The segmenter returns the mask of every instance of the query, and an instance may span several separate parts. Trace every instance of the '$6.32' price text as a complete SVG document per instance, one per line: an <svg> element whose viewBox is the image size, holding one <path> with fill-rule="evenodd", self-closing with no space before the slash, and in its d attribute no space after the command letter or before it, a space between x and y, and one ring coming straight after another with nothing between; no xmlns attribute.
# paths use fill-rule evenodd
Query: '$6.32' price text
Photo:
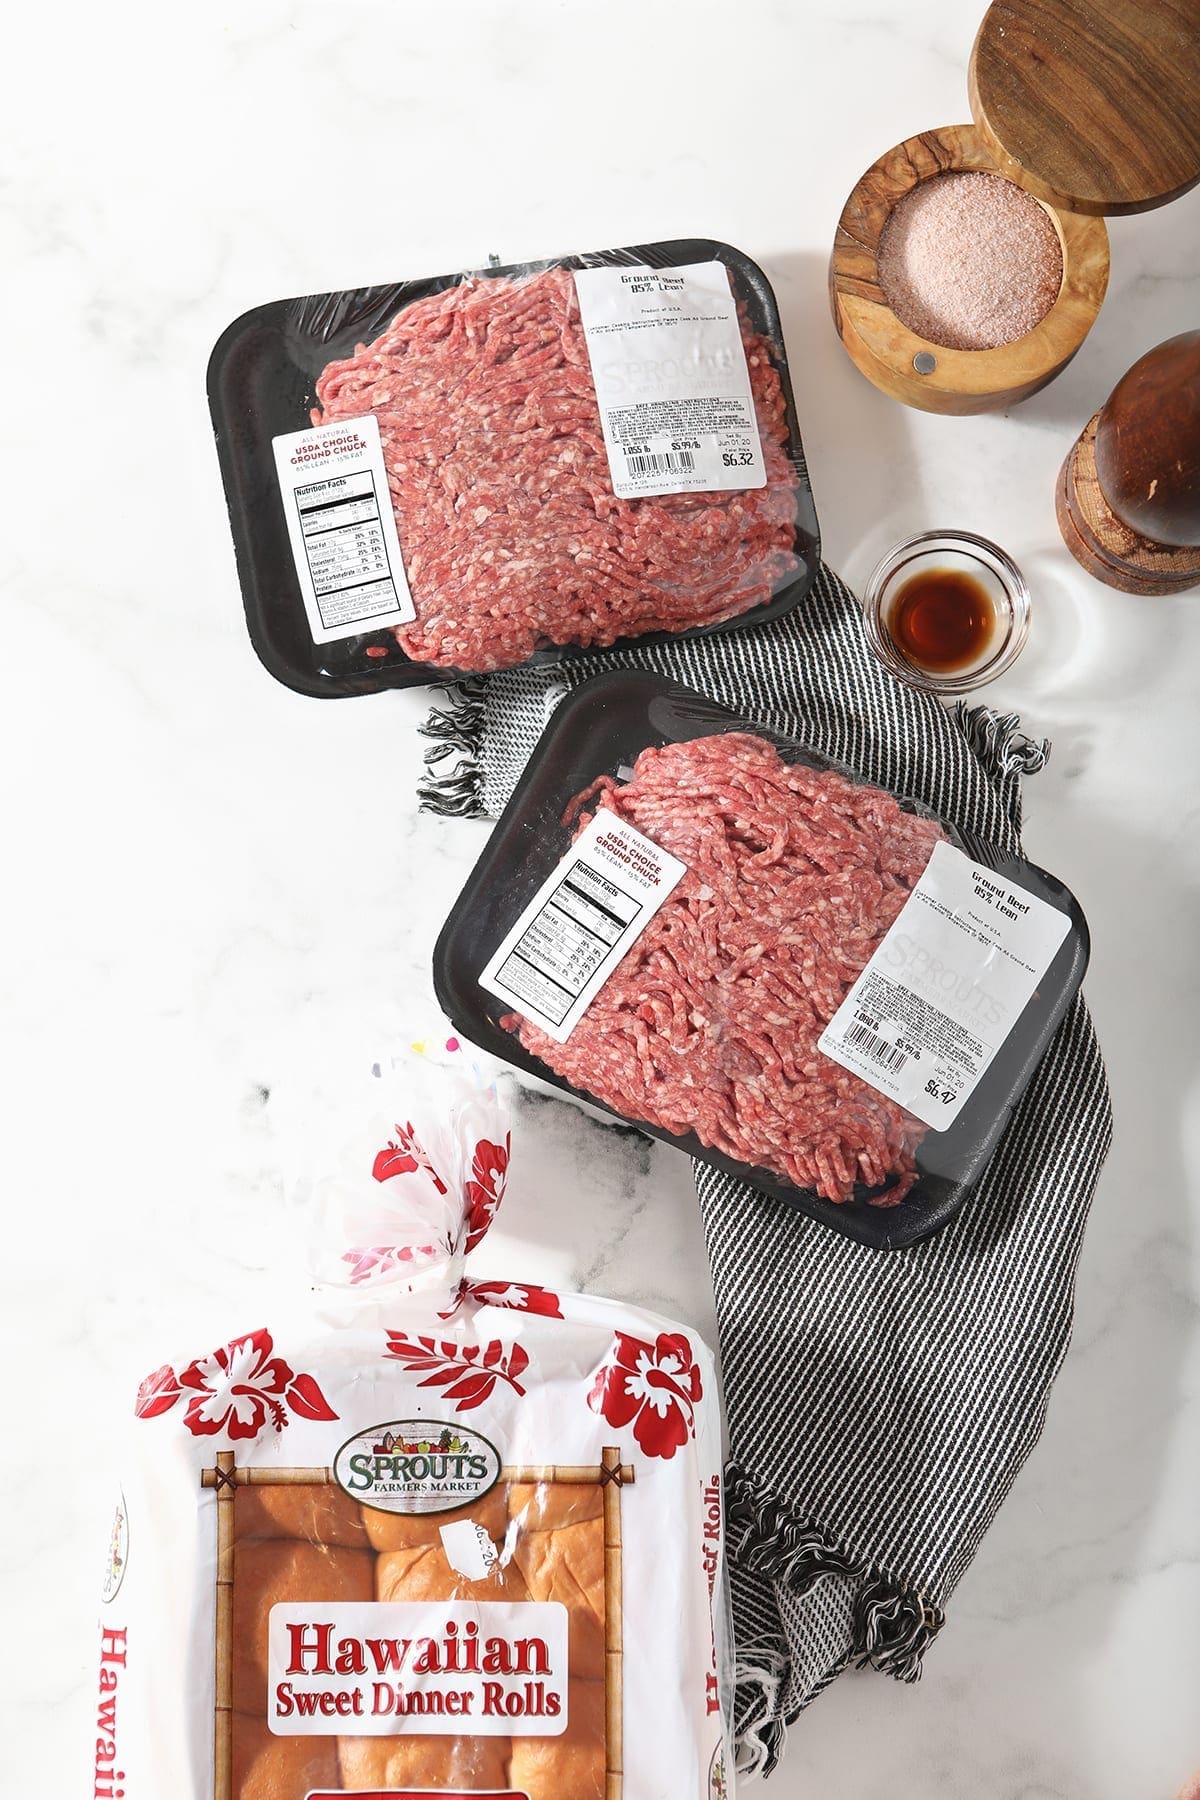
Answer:
<svg viewBox="0 0 1200 1800"><path fill-rule="evenodd" d="M738 451L722 451L722 467L738 467L751 465L755 459L752 450L742 450Z"/></svg>

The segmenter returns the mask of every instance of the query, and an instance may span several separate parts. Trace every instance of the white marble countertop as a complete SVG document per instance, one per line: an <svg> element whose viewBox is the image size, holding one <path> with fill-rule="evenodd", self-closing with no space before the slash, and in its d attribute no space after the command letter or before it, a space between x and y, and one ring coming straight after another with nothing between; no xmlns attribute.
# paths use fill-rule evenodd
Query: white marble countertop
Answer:
<svg viewBox="0 0 1200 1800"><path fill-rule="evenodd" d="M778 292L828 560L857 584L892 540L931 525L970 527L1005 544L1030 575L1036 619L1026 656L991 696L1055 742L1050 766L1027 786L1027 846L1082 897L1095 939L1087 990L1110 1062L1118 1130L1079 1268L1077 1329L1045 1434L959 1591L919 1688L848 1675L803 1716L770 1791L778 1799L1167 1800L1200 1760L1200 1146L1197 784L1200 590L1173 600L1128 599L1087 579L1062 548L1052 510L1055 473L1074 436L1136 354L1196 321L1200 191L1158 213L1112 223L1113 281L1100 321L1067 373L1008 417L932 419L885 400L851 367L827 316L825 262L844 195L881 150L917 130L966 118L965 69L977 12L952 0L692 1L462 0L452 7L284 0L182 9L117 0L105 9L26 9L8 26L4 182L6 766L4 1360L10 1370L4 1522L6 1759L13 1793L82 1794L87 1780L94 1607L109 1508L112 1429L143 1371L239 1327L300 1277L298 1219L279 1178L292 1122L336 1096L348 1070L433 1028L429 949L486 830L416 814L422 692L321 706L271 681L247 642L203 388L207 352L228 320L261 300L503 260L698 232L733 241L762 263ZM712 1330L710 1294L686 1159L611 1132L556 1101L524 1108L515 1185L491 1255L509 1271L634 1297Z"/></svg>

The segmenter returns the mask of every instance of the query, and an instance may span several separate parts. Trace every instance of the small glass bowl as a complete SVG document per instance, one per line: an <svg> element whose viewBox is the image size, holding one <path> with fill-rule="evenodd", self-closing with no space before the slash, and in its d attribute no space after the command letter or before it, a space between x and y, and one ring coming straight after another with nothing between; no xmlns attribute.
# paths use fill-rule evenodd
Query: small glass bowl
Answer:
<svg viewBox="0 0 1200 1800"><path fill-rule="evenodd" d="M902 541L881 560L867 583L863 604L867 636L878 658L889 671L915 689L943 696L965 693L993 681L1012 666L1027 641L1030 622L1030 594L1022 573L1009 556L994 543L966 531L927 531ZM991 597L995 615L994 627L986 644L968 665L949 671L936 670L917 663L893 640L888 627L889 614L902 590L918 573L949 570L972 577Z"/></svg>

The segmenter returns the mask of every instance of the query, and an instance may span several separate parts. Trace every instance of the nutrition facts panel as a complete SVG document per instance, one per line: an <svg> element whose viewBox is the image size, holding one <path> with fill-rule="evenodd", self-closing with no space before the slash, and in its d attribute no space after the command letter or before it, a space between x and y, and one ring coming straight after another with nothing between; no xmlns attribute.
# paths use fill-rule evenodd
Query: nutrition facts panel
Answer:
<svg viewBox="0 0 1200 1800"><path fill-rule="evenodd" d="M328 642L411 620L415 614L406 581L376 419L370 416L277 437L273 444L295 565L314 642Z"/></svg>
<svg viewBox="0 0 1200 1800"><path fill-rule="evenodd" d="M311 578L322 622L327 627L345 622L348 617L362 623L373 615L395 613L398 602L384 538L373 471L366 469L338 480L317 482L297 489L295 495Z"/></svg>
<svg viewBox="0 0 1200 1800"><path fill-rule="evenodd" d="M685 865L607 810L596 814L546 880L505 938L480 977L481 984L559 1041L564 1041L603 984L685 872Z"/></svg>
<svg viewBox="0 0 1200 1800"><path fill-rule="evenodd" d="M641 904L586 864L576 861L527 927L498 972L498 979L516 996L532 1000L546 1017L560 1024L593 975L642 910Z"/></svg>

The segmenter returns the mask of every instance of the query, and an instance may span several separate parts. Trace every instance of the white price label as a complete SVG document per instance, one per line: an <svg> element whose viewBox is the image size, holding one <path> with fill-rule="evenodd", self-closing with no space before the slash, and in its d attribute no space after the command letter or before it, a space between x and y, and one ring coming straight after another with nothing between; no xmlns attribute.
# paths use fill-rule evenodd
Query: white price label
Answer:
<svg viewBox="0 0 1200 1800"><path fill-rule="evenodd" d="M561 1043L566 1040L602 986L686 872L687 866L605 808L599 809L520 916L480 975L480 984Z"/></svg>
<svg viewBox="0 0 1200 1800"><path fill-rule="evenodd" d="M620 498L764 487L766 475L745 352L727 268L718 262L659 269L638 265L580 270L574 276L614 490Z"/></svg>
<svg viewBox="0 0 1200 1800"><path fill-rule="evenodd" d="M411 621L416 617L400 551L377 418L367 415L276 437L272 443L294 560L314 643L330 642Z"/></svg>
<svg viewBox="0 0 1200 1800"><path fill-rule="evenodd" d="M818 1049L935 1129L944 1129L954 1121L1009 1034L1068 933L1071 921L1061 910L941 841L918 883L819 1040Z"/></svg>
<svg viewBox="0 0 1200 1800"><path fill-rule="evenodd" d="M472 1581L484 1580L499 1557L499 1552L483 1526L469 1519L456 1521L440 1527L439 1535L447 1561L455 1572Z"/></svg>

